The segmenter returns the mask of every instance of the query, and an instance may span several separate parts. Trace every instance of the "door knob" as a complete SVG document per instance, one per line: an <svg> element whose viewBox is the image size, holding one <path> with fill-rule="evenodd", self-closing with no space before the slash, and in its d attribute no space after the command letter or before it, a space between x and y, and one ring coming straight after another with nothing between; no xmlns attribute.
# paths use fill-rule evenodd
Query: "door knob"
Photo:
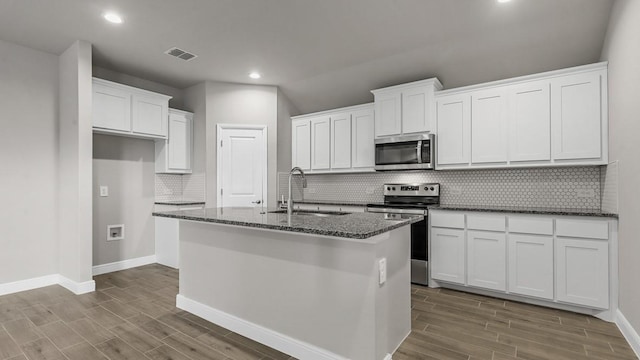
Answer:
<svg viewBox="0 0 640 360"><path fill-rule="evenodd" d="M262 201L260 200L256 200L258 201L252 201L252 203L257 204L261 204Z"/></svg>

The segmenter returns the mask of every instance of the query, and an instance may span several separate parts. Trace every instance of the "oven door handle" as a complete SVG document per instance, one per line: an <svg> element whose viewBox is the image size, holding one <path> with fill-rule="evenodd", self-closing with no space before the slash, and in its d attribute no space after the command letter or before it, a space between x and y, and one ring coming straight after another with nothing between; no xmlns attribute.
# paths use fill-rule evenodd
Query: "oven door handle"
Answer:
<svg viewBox="0 0 640 360"><path fill-rule="evenodd" d="M428 210L410 209L385 208L380 208L368 207L366 208L367 212L376 213L389 213L404 214L421 215L425 216L428 214Z"/></svg>

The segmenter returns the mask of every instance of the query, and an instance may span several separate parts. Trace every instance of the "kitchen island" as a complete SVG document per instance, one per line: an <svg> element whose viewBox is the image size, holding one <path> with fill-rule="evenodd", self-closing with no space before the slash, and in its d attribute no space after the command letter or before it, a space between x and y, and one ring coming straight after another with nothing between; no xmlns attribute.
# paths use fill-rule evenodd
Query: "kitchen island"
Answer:
<svg viewBox="0 0 640 360"><path fill-rule="evenodd" d="M363 213L322 215L274 213L277 209L243 208L206 208L208 209L153 213L158 216L180 219L180 271L177 307L245 336L300 359L388 359L410 332L410 227L406 227L420 218L386 219L384 214Z"/></svg>

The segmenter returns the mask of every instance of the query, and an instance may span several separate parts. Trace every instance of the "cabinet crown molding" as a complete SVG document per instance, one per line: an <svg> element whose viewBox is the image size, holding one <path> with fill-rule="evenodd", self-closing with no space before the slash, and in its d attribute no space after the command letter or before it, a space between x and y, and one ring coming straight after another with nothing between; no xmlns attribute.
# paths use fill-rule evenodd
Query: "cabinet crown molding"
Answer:
<svg viewBox="0 0 640 360"><path fill-rule="evenodd" d="M352 112L356 111L363 110L373 109L374 103L367 103L363 104L345 107L327 110L311 113L304 114L291 117L292 122L293 121L301 119L306 119L314 117L339 113L344 112Z"/></svg>
<svg viewBox="0 0 640 360"><path fill-rule="evenodd" d="M147 90L138 88L131 86L111 81L99 78L93 77L93 84L101 84L107 86L116 87L121 89L125 89L130 92L145 95L143 94L151 95L155 97L164 97L168 101L174 97L167 95Z"/></svg>
<svg viewBox="0 0 640 360"><path fill-rule="evenodd" d="M371 93L376 94L401 90L407 88L417 87L419 86L432 85L436 91L442 90L443 86L437 77L428 79L422 80L391 86L377 89L371 90Z"/></svg>

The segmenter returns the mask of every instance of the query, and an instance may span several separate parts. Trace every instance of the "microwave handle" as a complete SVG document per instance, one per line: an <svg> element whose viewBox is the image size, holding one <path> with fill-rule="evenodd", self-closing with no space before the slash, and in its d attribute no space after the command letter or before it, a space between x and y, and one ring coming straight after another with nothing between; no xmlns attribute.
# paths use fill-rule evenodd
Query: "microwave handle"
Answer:
<svg viewBox="0 0 640 360"><path fill-rule="evenodd" d="M417 160L420 165L423 161L422 160L422 140L419 140L417 143Z"/></svg>

